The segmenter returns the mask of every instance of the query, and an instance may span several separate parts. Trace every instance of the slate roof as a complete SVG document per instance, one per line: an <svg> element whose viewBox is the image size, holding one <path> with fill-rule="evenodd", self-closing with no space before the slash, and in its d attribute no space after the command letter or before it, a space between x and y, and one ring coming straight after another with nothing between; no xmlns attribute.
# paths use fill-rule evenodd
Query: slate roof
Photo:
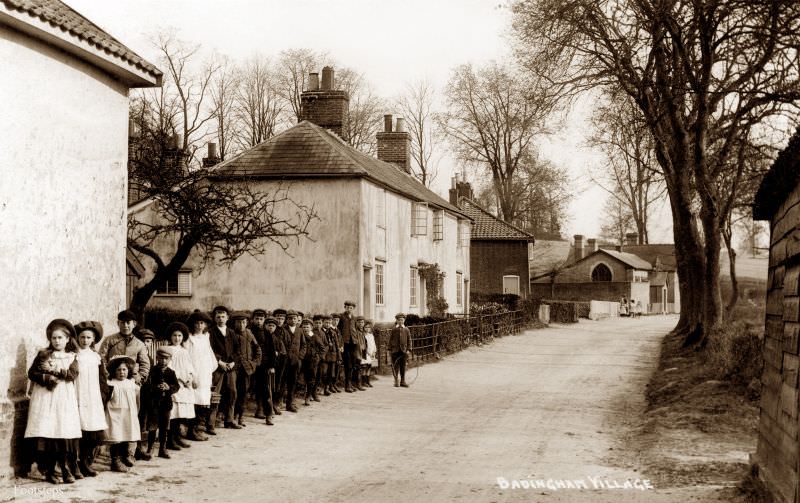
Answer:
<svg viewBox="0 0 800 503"><path fill-rule="evenodd" d="M790 139L788 144L778 155L776 159L762 180L753 203L753 216L755 220L770 220L791 193L800 182L800 128L798 128Z"/></svg>
<svg viewBox="0 0 800 503"><path fill-rule="evenodd" d="M565 240L546 240L538 238L534 246L533 255L529 262L529 271L532 278L546 274L552 270L568 262L570 256L571 246L570 242Z"/></svg>
<svg viewBox="0 0 800 503"><path fill-rule="evenodd" d="M638 256L631 253L621 252L615 250L599 249L596 253L605 253L633 268L643 270L652 270L652 265ZM588 256L595 255L593 253Z"/></svg>
<svg viewBox="0 0 800 503"><path fill-rule="evenodd" d="M495 216L470 199L463 196L459 198L459 207L474 220L471 230L470 240L515 240L534 241L534 236Z"/></svg>
<svg viewBox="0 0 800 503"><path fill-rule="evenodd" d="M79 42L84 42L141 70L155 77L161 77L162 73L154 66L146 61L102 29L64 3L58 0L0 0L9 10L23 12L34 18L38 18L54 27L68 33Z"/></svg>
<svg viewBox="0 0 800 503"><path fill-rule="evenodd" d="M360 152L326 129L307 121L303 121L291 128L215 166L213 170L213 177L280 178L340 177L361 177L416 201L427 202L451 212L465 217L469 215L423 185L414 177L401 171L397 166L377 159Z"/></svg>
<svg viewBox="0 0 800 503"><path fill-rule="evenodd" d="M655 266L658 258L661 271L675 271L677 270L674 244L648 244L644 245L622 245L621 251L635 255ZM608 245L604 245L599 248L606 250L617 250L616 246Z"/></svg>

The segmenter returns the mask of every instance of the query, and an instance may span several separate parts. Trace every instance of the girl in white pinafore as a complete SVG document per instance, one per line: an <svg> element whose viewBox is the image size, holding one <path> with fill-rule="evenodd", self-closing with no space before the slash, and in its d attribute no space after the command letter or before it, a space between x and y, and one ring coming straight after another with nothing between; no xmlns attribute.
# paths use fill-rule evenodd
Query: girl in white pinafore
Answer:
<svg viewBox="0 0 800 503"><path fill-rule="evenodd" d="M129 462L128 455L128 443L141 441L141 430L138 418L138 411L137 396L139 392L139 387L133 379L134 359L125 355L115 355L108 363L108 373L112 377L108 382L111 392L111 396L107 404L106 413L106 418L108 425L106 432L106 441L110 443L111 467L112 471L125 472Z"/></svg>
<svg viewBox="0 0 800 503"><path fill-rule="evenodd" d="M193 387L196 418L193 422L187 438L194 440L207 440L206 436L200 432L200 419L204 418L209 422L211 399L212 377L214 370L218 368L218 363L210 344L210 337L207 329L211 322L211 318L205 313L195 310L186 322L192 330L192 334L182 344L190 356L194 370L194 378Z"/></svg>
<svg viewBox="0 0 800 503"><path fill-rule="evenodd" d="M184 323L174 322L167 327L165 335L172 351L172 357L168 366L175 372L180 387L178 391L172 395L173 404L170 417L170 431L167 447L173 449L191 447L181 437L181 424L185 423L191 428L190 420L195 418L194 368L191 357L186 349L181 345L189 336L189 329Z"/></svg>
<svg viewBox="0 0 800 503"><path fill-rule="evenodd" d="M29 370L28 375L32 383L29 410L24 438L28 439L29 447L37 452L37 464L44 473L48 482L58 484L55 474L56 463L60 466L64 483L71 483L75 481L69 467L77 457L81 435L81 429L74 381L78 374L78 365L71 341L75 336L75 330L71 323L62 319L57 319L50 322L45 330L50 343L49 347L39 352Z"/></svg>
<svg viewBox="0 0 800 503"><path fill-rule="evenodd" d="M75 383L79 409L82 434L78 464L77 469L73 470L78 479L80 474L93 477L98 474L92 467L97 448L105 439L105 432L107 425L104 405L107 392L107 381L104 367L101 358L94 348L95 344L101 340L103 335L102 325L95 321L84 321L75 325L77 337L79 373Z"/></svg>

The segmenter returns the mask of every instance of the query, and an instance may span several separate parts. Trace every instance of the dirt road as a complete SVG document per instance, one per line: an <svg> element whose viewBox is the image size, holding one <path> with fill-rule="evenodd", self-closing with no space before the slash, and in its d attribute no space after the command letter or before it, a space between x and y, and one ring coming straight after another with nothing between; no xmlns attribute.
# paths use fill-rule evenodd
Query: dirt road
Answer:
<svg viewBox="0 0 800 503"><path fill-rule="evenodd" d="M501 339L479 348L472 348L421 369L410 389L394 388L389 378L381 378L372 390L351 394L341 393L293 414L283 413L271 428L251 418L245 430L223 430L212 442L196 443L187 451L173 454L173 459L138 463L130 474L102 473L99 477L64 487L56 499L113 499L121 501L343 501L354 502L398 501L593 501L703 501L710 488L609 489L608 485L624 486L626 479L642 487L647 476L638 472L635 456L626 450L625 435L644 405L643 390L657 359L660 339L676 323L676 317L656 317L635 320L581 321L579 325L551 327ZM18 492L45 484L19 480ZM523 488L530 480L546 482L544 488ZM578 487L581 480L586 489L560 488L557 483ZM594 489L595 482L605 489Z"/></svg>

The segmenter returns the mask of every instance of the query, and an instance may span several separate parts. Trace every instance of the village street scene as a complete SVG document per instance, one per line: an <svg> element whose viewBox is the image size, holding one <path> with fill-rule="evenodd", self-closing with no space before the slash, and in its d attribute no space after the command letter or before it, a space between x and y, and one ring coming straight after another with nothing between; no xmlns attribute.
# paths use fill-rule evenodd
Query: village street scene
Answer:
<svg viewBox="0 0 800 503"><path fill-rule="evenodd" d="M0 350L0 501L285 501L674 502L800 503L800 3L793 0L480 0L376 1L0 0L0 146L0 276L6 280Z"/></svg>

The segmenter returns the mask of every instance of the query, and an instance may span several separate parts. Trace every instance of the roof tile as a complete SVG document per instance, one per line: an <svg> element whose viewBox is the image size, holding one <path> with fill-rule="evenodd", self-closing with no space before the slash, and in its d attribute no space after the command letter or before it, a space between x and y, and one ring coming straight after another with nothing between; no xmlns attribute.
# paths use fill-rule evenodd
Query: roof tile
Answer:
<svg viewBox="0 0 800 503"><path fill-rule="evenodd" d="M459 200L459 205L474 221L471 231L470 238L477 240L519 240L534 241L534 236L512 225L493 215L489 212L470 199L462 196Z"/></svg>

